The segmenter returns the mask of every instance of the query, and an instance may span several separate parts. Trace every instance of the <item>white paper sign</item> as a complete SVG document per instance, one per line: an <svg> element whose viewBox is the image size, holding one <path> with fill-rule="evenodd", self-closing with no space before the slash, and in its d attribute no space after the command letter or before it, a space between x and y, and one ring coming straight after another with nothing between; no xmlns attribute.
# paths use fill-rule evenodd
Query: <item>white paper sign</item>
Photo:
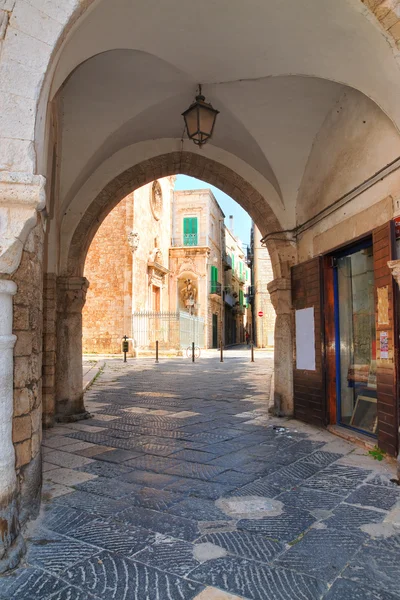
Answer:
<svg viewBox="0 0 400 600"><path fill-rule="evenodd" d="M316 370L315 359L315 340L314 317L314 307L298 310L297 309L295 314L296 328L296 369L315 371Z"/></svg>

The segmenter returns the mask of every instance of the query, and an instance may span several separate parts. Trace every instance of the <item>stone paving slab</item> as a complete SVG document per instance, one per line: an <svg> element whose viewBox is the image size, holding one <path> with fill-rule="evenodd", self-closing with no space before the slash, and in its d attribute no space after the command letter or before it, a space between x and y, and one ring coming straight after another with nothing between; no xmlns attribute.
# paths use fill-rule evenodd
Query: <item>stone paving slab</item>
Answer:
<svg viewBox="0 0 400 600"><path fill-rule="evenodd" d="M400 582L399 555L391 552L384 554L372 547L366 547L362 548L342 573L343 577L351 580L368 589L374 590L378 592L384 591L399 596Z"/></svg>
<svg viewBox="0 0 400 600"><path fill-rule="evenodd" d="M253 535L240 531L229 531L227 532L217 532L208 534L200 538L199 542L209 542L226 549L229 553L237 556L256 560L265 563L269 563L286 549L286 545L262 535Z"/></svg>
<svg viewBox="0 0 400 600"><path fill-rule="evenodd" d="M29 526L27 562L10 576L0 577L0 600L277 600L400 600L399 558L400 533L399 489L390 480L395 474L389 463L374 461L365 451L311 426L295 421L268 417L265 391L266 381L272 374L272 362L266 357L253 364L239 354L232 365L207 358L193 365L183 359L165 360L156 367L147 360L110 361L85 396L96 417L79 424L60 425L45 433L44 501L40 518Z"/></svg>
<svg viewBox="0 0 400 600"><path fill-rule="evenodd" d="M234 557L226 557L205 563L190 573L190 577L198 581L219 587L256 600L264 600L278 597L289 600L317 600L326 589L324 584L313 578L282 569L273 569L267 566L251 561Z"/></svg>
<svg viewBox="0 0 400 600"><path fill-rule="evenodd" d="M192 600L202 589L201 585L161 571L110 552L104 552L93 558L85 561L66 571L65 578L72 583L90 593L99 594L103 597L118 600L122 600L128 597L131 600L184 600Z"/></svg>
<svg viewBox="0 0 400 600"><path fill-rule="evenodd" d="M375 591L361 586L354 582L349 580L340 578L341 579L336 580L326 597L326 600L397 600L399 596L395 596L383 589L379 591Z"/></svg>
<svg viewBox="0 0 400 600"><path fill-rule="evenodd" d="M298 572L313 576L330 584L337 577L345 566L350 561L365 539L365 535L359 534L351 534L345 531L312 530L304 536L301 542L295 544L282 556L276 560L274 564Z"/></svg>

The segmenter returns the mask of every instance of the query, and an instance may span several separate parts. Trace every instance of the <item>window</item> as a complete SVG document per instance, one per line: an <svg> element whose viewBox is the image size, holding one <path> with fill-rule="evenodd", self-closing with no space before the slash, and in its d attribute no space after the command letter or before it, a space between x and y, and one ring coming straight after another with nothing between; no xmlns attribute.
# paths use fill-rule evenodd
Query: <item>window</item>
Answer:
<svg viewBox="0 0 400 600"><path fill-rule="evenodd" d="M183 246L198 246L198 221L197 217L186 217L183 221Z"/></svg>
<svg viewBox="0 0 400 600"><path fill-rule="evenodd" d="M211 293L217 293L218 283L218 268L214 266L211 266L211 290L210 288Z"/></svg>
<svg viewBox="0 0 400 600"><path fill-rule="evenodd" d="M243 290L239 290L239 302L240 306L244 306L244 297Z"/></svg>

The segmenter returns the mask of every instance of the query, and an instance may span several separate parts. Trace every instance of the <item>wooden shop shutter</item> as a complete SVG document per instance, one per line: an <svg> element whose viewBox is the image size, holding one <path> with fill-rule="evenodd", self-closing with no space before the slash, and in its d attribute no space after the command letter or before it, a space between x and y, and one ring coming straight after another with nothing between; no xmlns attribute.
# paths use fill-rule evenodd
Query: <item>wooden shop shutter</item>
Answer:
<svg viewBox="0 0 400 600"><path fill-rule="evenodd" d="M326 426L325 378L324 367L322 288L321 282L322 264L322 258L318 257L293 267L291 271L292 287L292 300L294 311L294 332L296 322L296 311L310 308L314 308L314 334L315 368L311 370L297 368L297 348L300 342L295 339L294 348L293 376L294 392L294 412L295 418L319 426ZM297 318L300 319L300 313Z"/></svg>
<svg viewBox="0 0 400 600"><path fill-rule="evenodd" d="M398 424L397 389L396 375L397 349L395 349L395 288L391 272L386 263L395 257L395 244L394 225L391 221L373 231L374 278L375 292L377 378L377 390L378 400L377 404L378 418L378 447L392 455L396 455L398 450ZM387 334L388 342L388 358L381 358L381 337L385 339Z"/></svg>

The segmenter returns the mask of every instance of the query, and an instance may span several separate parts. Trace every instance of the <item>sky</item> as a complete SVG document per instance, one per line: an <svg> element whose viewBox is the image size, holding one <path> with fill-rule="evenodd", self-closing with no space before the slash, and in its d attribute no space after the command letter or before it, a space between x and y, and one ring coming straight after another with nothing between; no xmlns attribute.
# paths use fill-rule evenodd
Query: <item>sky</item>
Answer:
<svg viewBox="0 0 400 600"><path fill-rule="evenodd" d="M183 175L177 175L175 183L175 190L190 190L207 188L211 189L221 208L225 215L225 224L229 228L229 216L233 214L234 220L234 234L245 244L250 245L250 238L251 220L247 212L229 196L217 188L205 182L189 176Z"/></svg>

